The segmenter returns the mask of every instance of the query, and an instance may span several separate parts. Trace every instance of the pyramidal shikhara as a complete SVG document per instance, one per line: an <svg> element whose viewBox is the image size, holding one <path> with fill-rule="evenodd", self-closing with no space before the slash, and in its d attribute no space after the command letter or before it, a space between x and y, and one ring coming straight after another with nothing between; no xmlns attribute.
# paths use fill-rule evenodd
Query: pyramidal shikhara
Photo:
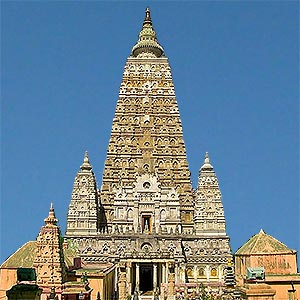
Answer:
<svg viewBox="0 0 300 300"><path fill-rule="evenodd" d="M188 283L211 282L216 288L223 284L228 262L232 257L226 230L224 213L218 181L207 152L200 168L197 190L192 188L180 116L170 66L164 50L158 41L149 10L147 7L145 17L137 42L133 47L125 65L105 160L101 186L98 191L95 177L87 153L75 179L67 220L66 240L76 248L77 254L83 264L93 266L110 263L116 265L118 293L124 295L124 299L135 291L158 291L162 293L174 293L170 289L170 281L175 287Z"/></svg>

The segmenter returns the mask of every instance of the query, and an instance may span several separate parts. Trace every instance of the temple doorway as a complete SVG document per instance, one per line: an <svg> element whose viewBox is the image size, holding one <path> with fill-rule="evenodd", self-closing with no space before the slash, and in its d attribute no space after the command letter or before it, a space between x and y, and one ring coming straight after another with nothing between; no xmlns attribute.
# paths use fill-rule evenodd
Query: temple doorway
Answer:
<svg viewBox="0 0 300 300"><path fill-rule="evenodd" d="M153 264L151 263L142 263L144 264L140 264L140 287L140 291L143 293L150 292L148 291L153 291Z"/></svg>

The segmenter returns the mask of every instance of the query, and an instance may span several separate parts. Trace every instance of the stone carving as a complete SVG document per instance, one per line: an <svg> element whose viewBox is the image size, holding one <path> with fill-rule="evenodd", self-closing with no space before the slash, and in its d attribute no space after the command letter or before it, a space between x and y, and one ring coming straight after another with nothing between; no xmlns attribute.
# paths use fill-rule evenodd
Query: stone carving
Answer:
<svg viewBox="0 0 300 300"><path fill-rule="evenodd" d="M223 206L221 200L221 195L217 178L214 171L209 159L208 153L206 153L205 161L203 165L200 170L198 182L198 187L196 191L195 212L195 225L197 233L206 234L204 233L210 234L216 232L220 235L226 236L225 225L225 220Z"/></svg>
<svg viewBox="0 0 300 300"><path fill-rule="evenodd" d="M96 189L96 181L87 154L75 180L68 214L66 238L78 245L78 254L85 263L133 263L126 271L132 285L136 284L133 279L137 271L132 271L139 263L153 264L153 272L160 272L158 285L167 289L170 297L174 294L174 285L186 283L186 272L190 283L211 280L217 286L223 286L223 270L231 257L229 242L229 238L226 234L225 220L221 194L217 178L207 154L199 173L197 190L192 188L181 123L170 67L162 46L158 43L148 10L139 39L125 65L110 136L100 190ZM123 280L119 280L119 291L124 290Z"/></svg>
<svg viewBox="0 0 300 300"><path fill-rule="evenodd" d="M88 153L85 153L84 161L75 179L74 184L71 201L69 207L68 215L67 220L67 224L66 237L70 236L81 236L83 235L88 236L93 233L96 234L98 230L99 225L99 221L98 194L96 186L96 182L94 174L92 171L92 167L89 162Z"/></svg>
<svg viewBox="0 0 300 300"><path fill-rule="evenodd" d="M49 215L45 220L45 225L41 229L39 234L37 238L37 249L35 259L33 265L36 270L37 276L37 284L42 287L44 286L48 287L49 286L57 287L57 290L61 290L65 277L66 268L64 264L63 252L62 247L61 236L59 228L57 225L58 220L56 219L54 209L52 203L51 204Z"/></svg>

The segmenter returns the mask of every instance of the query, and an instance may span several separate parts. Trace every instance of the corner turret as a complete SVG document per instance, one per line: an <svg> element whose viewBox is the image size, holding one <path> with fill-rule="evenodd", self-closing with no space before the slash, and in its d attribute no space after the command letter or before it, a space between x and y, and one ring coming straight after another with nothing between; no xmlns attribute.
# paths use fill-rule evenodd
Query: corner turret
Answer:
<svg viewBox="0 0 300 300"><path fill-rule="evenodd" d="M71 237L86 236L95 235L98 230L98 217L99 219L98 196L95 176L92 170L92 166L89 161L88 153L86 150L84 157L84 159L79 171L76 176L74 182L71 200L69 207L67 219L67 223L66 238Z"/></svg>
<svg viewBox="0 0 300 300"><path fill-rule="evenodd" d="M208 152L206 152L204 163L200 169L199 173L198 182L198 186L196 191L195 208L195 227L197 234L209 234L207 235L216 234L226 236L226 233L224 211L221 199L221 194L218 181L209 157Z"/></svg>

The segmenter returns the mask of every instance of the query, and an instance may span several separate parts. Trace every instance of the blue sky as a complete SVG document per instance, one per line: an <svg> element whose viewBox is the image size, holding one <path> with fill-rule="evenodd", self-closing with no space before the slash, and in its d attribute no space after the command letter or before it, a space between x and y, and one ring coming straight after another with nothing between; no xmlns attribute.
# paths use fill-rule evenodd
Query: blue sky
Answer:
<svg viewBox="0 0 300 300"><path fill-rule="evenodd" d="M193 184L196 188L198 171L208 150L220 184L228 230L233 252L262 228L292 249L299 249L299 35L299 1L193 1L189 2L155 1L110 2L94 1L1 1L1 155L1 262L26 242L35 239L53 202L62 231L65 232L66 218L74 178L83 160L84 151L88 150L99 187L116 103L125 62L141 28L146 6L150 6L154 27L171 65Z"/></svg>

